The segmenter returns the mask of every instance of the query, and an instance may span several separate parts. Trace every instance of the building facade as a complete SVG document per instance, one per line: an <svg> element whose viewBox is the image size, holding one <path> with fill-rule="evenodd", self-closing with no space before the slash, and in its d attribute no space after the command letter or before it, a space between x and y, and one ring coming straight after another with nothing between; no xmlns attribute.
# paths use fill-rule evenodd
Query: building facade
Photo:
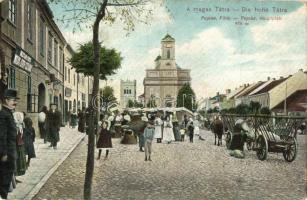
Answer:
<svg viewBox="0 0 307 200"><path fill-rule="evenodd" d="M65 85L64 92L64 116L66 121L68 112L77 112L78 109L80 109L88 107L88 103L90 100L90 96L92 88L93 79L89 77L86 77L82 74L77 73L75 69L70 65L69 60L73 55L74 51L70 45L66 45L65 51L64 78L64 87Z"/></svg>
<svg viewBox="0 0 307 200"><path fill-rule="evenodd" d="M155 69L146 69L146 76L143 83L144 87L145 102L148 102L153 99L158 107L176 106L176 101L177 95L182 86L186 83L191 83L190 70L188 69L182 69L177 65L175 57L175 39L168 34L161 40L161 55L158 56L155 61Z"/></svg>
<svg viewBox="0 0 307 200"><path fill-rule="evenodd" d="M136 93L136 89L137 85L136 84L136 80L131 81L129 80L123 81L125 80L121 80L120 85L120 105L122 108L126 108L129 100L132 100L133 102L137 100Z"/></svg>
<svg viewBox="0 0 307 200"><path fill-rule="evenodd" d="M17 89L20 100L16 110L25 112L36 122L37 112L45 105L49 107L49 104L53 102L57 104L60 111L63 109L63 77L64 55L64 48L66 41L54 21L52 12L45 0L4 0L1 4L1 14L4 19L1 26L4 56L4 61L8 76L8 88Z"/></svg>

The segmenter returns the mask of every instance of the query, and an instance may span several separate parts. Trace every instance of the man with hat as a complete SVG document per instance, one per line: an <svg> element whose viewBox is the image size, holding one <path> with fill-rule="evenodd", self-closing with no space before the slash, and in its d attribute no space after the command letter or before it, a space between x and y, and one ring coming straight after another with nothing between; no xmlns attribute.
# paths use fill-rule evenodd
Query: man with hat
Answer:
<svg viewBox="0 0 307 200"><path fill-rule="evenodd" d="M46 131L48 135L49 142L51 142L50 147L53 147L55 150L57 147L57 143L59 142L60 138L59 133L61 125L62 120L61 119L61 114L57 109L57 104L53 103L51 103L50 106L50 110L47 115L46 130Z"/></svg>
<svg viewBox="0 0 307 200"><path fill-rule="evenodd" d="M7 197L15 169L16 157L16 140L17 130L13 115L14 110L16 107L18 98L17 95L17 91L12 89L8 89L4 91L2 108L0 112L0 170L0 197L3 199L7 199Z"/></svg>

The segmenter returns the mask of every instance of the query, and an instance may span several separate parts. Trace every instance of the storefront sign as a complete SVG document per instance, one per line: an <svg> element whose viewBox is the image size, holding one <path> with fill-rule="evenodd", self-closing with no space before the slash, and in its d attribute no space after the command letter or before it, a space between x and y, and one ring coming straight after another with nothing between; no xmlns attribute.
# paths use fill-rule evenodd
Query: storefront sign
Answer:
<svg viewBox="0 0 307 200"><path fill-rule="evenodd" d="M31 72L32 66L33 68L34 61L31 57L26 54L23 50L19 49L17 50L16 50L13 61L13 64L18 66L25 70L25 71L30 72Z"/></svg>

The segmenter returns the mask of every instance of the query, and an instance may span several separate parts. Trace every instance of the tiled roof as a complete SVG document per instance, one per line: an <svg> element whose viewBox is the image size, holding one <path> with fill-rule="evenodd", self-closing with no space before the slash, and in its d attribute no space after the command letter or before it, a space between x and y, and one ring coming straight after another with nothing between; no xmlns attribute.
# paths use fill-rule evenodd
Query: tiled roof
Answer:
<svg viewBox="0 0 307 200"><path fill-rule="evenodd" d="M260 82L260 81L251 85L246 88L240 93L239 94L236 98L237 98L248 95L250 93L256 88L263 84L265 82Z"/></svg>
<svg viewBox="0 0 307 200"><path fill-rule="evenodd" d="M274 80L267 85L265 86L267 87L262 88L262 89L255 93L254 94L254 95L264 93L266 93L281 83L283 82L288 78L281 78L283 79Z"/></svg>

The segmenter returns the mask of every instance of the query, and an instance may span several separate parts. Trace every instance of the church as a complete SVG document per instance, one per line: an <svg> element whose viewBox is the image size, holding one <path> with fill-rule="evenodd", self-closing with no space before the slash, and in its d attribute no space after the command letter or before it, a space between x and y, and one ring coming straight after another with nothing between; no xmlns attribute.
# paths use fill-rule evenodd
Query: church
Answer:
<svg viewBox="0 0 307 200"><path fill-rule="evenodd" d="M176 62L175 55L175 39L168 34L161 40L161 55L157 56L155 60L155 65L154 69L146 69L146 76L143 81L144 87L144 91L145 103L151 102L155 101L154 105L148 107L155 107L155 105L159 107L175 107L177 95L182 86L186 83L190 84L191 80L190 73L190 69L184 69L180 68Z"/></svg>

